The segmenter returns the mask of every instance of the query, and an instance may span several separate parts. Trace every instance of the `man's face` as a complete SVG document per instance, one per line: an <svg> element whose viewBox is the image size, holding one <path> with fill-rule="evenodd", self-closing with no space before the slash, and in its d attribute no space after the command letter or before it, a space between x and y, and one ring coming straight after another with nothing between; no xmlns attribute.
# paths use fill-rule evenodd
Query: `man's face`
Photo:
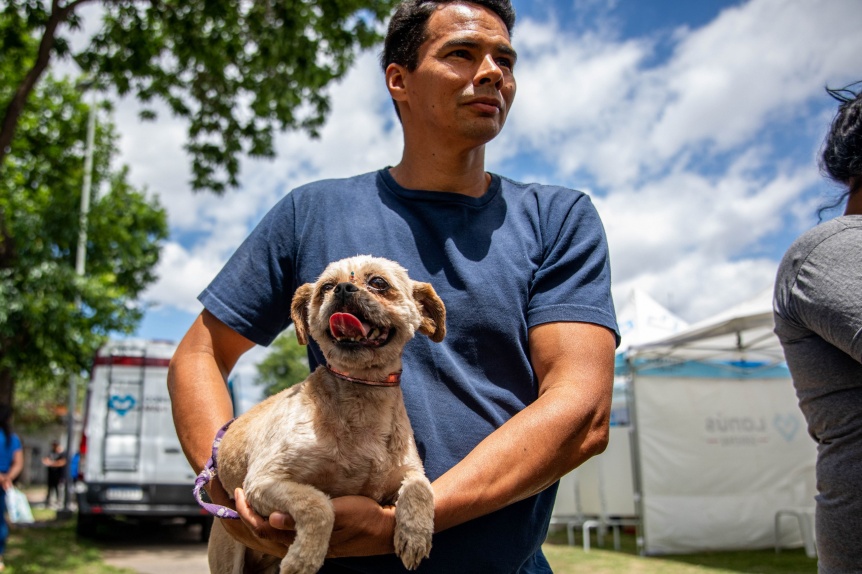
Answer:
<svg viewBox="0 0 862 574"><path fill-rule="evenodd" d="M447 4L433 13L427 24L427 39L420 48L418 66L413 72L403 71L407 99L401 110L406 126L415 127L422 136L449 139L454 138L469 145L481 145L491 140L501 131L516 92L516 84L513 72L516 57L505 24L495 13L481 6L461 2Z"/></svg>

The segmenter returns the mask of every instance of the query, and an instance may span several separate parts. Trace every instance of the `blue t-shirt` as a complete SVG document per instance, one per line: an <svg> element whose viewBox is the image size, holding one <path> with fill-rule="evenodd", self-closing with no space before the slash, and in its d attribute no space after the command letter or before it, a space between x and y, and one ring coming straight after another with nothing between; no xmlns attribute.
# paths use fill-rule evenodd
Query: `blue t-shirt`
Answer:
<svg viewBox="0 0 862 574"><path fill-rule="evenodd" d="M315 281L328 263L348 256L371 255L395 260L407 269L412 279L431 283L447 308L447 336L439 345L420 335L406 345L402 383L406 406L427 475L433 481L466 456L484 438L537 398L538 382L529 359L528 328L558 321L595 323L617 331L612 299L607 245L600 219L588 196L566 188L519 183L494 175L487 193L478 199L454 193L408 190L398 185L386 169L348 179L321 181L297 188L280 201L265 217L199 298L206 308L227 325L259 345L268 345L290 322L290 301L297 286ZM435 535L430 558L421 562L418 572L459 573L550 572L541 550L557 488L553 488L486 516ZM398 572L405 570L395 556L337 561L365 573ZM324 362L318 347L309 345L311 369Z"/></svg>
<svg viewBox="0 0 862 574"><path fill-rule="evenodd" d="M6 433L0 428L0 473L6 473L10 470L13 460L14 453L18 451L22 450L22 444L17 434L12 433L11 440L7 442Z"/></svg>

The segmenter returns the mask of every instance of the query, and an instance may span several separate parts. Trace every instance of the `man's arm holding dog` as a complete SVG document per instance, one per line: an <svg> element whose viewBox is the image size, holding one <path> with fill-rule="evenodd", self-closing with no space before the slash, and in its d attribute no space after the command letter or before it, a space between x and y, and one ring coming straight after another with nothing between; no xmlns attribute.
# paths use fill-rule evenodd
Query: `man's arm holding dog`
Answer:
<svg viewBox="0 0 862 574"><path fill-rule="evenodd" d="M607 445L613 380L615 337L609 329L594 324L561 322L540 325L530 330L531 361L539 381L538 398L483 441L457 465L433 483L436 500L436 530L440 531L494 511L540 492L591 457L604 451Z"/></svg>
<svg viewBox="0 0 862 574"><path fill-rule="evenodd" d="M534 327L530 333L530 348L533 366L539 379L539 396L534 402L481 442L468 456L433 483L435 495L435 530L440 531L489 513L542 491L568 472L605 448L607 443L612 388L615 340L612 332L604 327L586 323L551 323ZM393 552L394 511L362 497L344 497L332 500L336 510L336 523L330 547L331 556L354 556ZM258 536L278 539L277 529L289 531L293 526L290 516L274 513L268 522L254 513L238 498L238 511ZM288 544L292 533L282 531Z"/></svg>
<svg viewBox="0 0 862 574"><path fill-rule="evenodd" d="M252 342L235 332L204 309L180 343L171 361L168 374L168 387L171 398L173 415L181 445L196 474L203 469L212 449L212 444L218 429L233 417L233 407L226 383L228 375L242 354L254 346Z"/></svg>
<svg viewBox="0 0 862 574"><path fill-rule="evenodd" d="M196 474L201 471L210 455L214 438L221 426L233 417L233 405L227 389L226 380L240 356L253 347L254 343L244 337L204 310L195 321L179 345L171 361L168 377L168 386L172 402L173 417L182 448ZM246 545L274 555L284 555L286 548L285 543L262 540L240 520L223 520L226 530L235 538ZM232 508L233 504L216 477L207 490L210 497L216 504Z"/></svg>

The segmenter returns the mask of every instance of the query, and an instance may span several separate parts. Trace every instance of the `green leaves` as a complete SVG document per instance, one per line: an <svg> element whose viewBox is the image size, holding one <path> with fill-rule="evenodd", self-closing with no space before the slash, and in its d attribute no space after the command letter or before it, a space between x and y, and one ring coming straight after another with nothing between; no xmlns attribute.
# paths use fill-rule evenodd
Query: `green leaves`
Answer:
<svg viewBox="0 0 862 574"><path fill-rule="evenodd" d="M92 205L88 232L86 277L77 277L73 270L79 228L78 217L88 107L72 84L42 76L50 60L71 54L95 85L114 87L119 94L133 94L145 105L140 117L155 121L158 101L189 122L187 148L192 162L192 188L220 193L237 184L242 156L273 157L276 132L295 128L316 135L329 110L328 84L344 75L358 51L379 41L378 31L396 0L257 0L249 2L225 2L221 0L116 0L101 2L104 21L88 46L75 53L65 33L81 27L80 15L74 12L84 1L7 0L0 9L0 108L6 113L0 125L0 402L9 401L12 377L46 385L86 368L96 349L110 332L131 332L142 313L134 301L153 279L161 242L167 235L166 215L157 202L129 186L126 170L111 168L116 136L110 123L98 122L94 157Z"/></svg>
<svg viewBox="0 0 862 574"><path fill-rule="evenodd" d="M304 380L309 374L308 362L306 349L297 342L294 329L291 327L279 336L273 343L271 347L271 353L257 365L259 383L264 385L264 391L267 396L271 396Z"/></svg>
<svg viewBox="0 0 862 574"><path fill-rule="evenodd" d="M42 389L62 388L68 375L88 369L96 350L112 332L131 333L143 313L134 303L145 287L155 279L154 270L158 261L160 244L168 235L166 215L158 202L128 184L126 168L114 169L111 164L117 138L112 125L102 120L96 123L91 208L88 220L86 275L79 278L74 270L79 230L79 211L83 174L85 136L89 108L71 82L46 78L34 92L28 111L23 115L0 179L0 335L0 375L13 373L15 378ZM0 388L0 399L9 391Z"/></svg>
<svg viewBox="0 0 862 574"><path fill-rule="evenodd" d="M137 3L127 1L105 3L105 23L88 48L75 57L86 73L116 87L120 94L135 93L143 103L161 99L173 113L189 120L189 138L186 147L192 158L193 188L222 192L229 186L236 186L241 155L273 157L274 130L301 129L315 136L330 109L326 86L345 74L359 49L369 47L380 39L376 30L394 4L394 0L263 0L252 2L223 2L219 0L198 0ZM155 112L148 108L141 117L155 120Z"/></svg>
<svg viewBox="0 0 862 574"><path fill-rule="evenodd" d="M326 86L344 75L360 49L372 46L381 39L378 30L397 0L257 0L249 2L225 2L221 0L124 0L102 1L104 22L89 45L75 54L63 31L82 27L77 3L70 0L48 4L37 0L9 0L0 11L0 52L6 62L17 62L16 68L0 65L6 75L0 78L0 108L6 111L6 121L17 117L27 97L26 92L16 105L10 105L18 88L38 81L48 59L35 64L39 40L48 40L52 57L72 55L88 76L103 86L113 86L121 96L132 93L144 104L163 101L173 113L189 121L187 148L192 160L192 189L221 193L229 186L236 186L242 155L272 157L275 130L298 129L316 136L330 108ZM13 121L0 123L0 141L8 142L16 126ZM154 107L147 107L140 115L145 120L157 119ZM29 71L34 73L29 83L23 80Z"/></svg>

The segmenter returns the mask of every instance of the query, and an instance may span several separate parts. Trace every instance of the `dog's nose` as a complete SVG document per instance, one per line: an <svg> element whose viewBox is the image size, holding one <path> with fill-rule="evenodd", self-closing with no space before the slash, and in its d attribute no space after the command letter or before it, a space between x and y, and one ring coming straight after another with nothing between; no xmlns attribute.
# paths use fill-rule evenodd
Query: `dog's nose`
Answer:
<svg viewBox="0 0 862 574"><path fill-rule="evenodd" d="M360 289L357 286L351 283L347 282L342 282L337 285L334 290L334 296L339 302L344 303Z"/></svg>

